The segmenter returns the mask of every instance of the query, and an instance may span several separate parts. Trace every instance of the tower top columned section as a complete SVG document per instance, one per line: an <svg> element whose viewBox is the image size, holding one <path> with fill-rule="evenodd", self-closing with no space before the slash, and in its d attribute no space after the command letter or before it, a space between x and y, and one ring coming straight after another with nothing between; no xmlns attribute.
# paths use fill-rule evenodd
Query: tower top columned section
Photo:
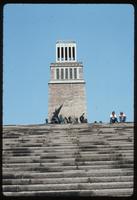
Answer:
<svg viewBox="0 0 137 200"><path fill-rule="evenodd" d="M56 43L56 62L64 63L65 62L77 62L76 46L76 42L74 41L70 41L58 40Z"/></svg>

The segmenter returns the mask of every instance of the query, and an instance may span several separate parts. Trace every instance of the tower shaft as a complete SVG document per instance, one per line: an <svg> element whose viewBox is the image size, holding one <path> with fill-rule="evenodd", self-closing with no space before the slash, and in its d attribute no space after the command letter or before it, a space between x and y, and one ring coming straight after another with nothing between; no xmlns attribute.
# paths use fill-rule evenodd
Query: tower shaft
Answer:
<svg viewBox="0 0 137 200"><path fill-rule="evenodd" d="M50 80L48 84L49 86L48 112L48 119L50 120L55 109L59 107L59 106L63 104L63 106L60 113L63 117L67 117L71 116L72 117L79 118L83 112L84 114L85 112L85 116L87 119L86 97L85 90L85 82L83 78L83 67L82 62L77 62L76 59L76 43L74 42L66 42L62 41L64 42L57 42L56 45L56 61L55 63L51 63L50 68Z"/></svg>

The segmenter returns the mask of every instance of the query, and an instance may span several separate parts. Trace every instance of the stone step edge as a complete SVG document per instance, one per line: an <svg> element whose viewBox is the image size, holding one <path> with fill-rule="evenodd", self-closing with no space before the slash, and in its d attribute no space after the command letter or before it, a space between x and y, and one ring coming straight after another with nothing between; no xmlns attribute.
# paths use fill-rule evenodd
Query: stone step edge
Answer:
<svg viewBox="0 0 137 200"><path fill-rule="evenodd" d="M41 124L26 124L22 125L22 124L19 125L15 124L3 125L3 127L8 128L15 128L13 127L18 128L28 128L32 129L32 127L37 128L42 128L44 127L49 128L54 127L52 128L60 127L58 128L63 127L67 127L68 125L69 129L71 127L78 127L76 126L81 127L122 127L120 128L126 127L130 127L134 125L134 122L128 122L128 121L124 123L119 123L111 124L106 122L100 123L86 123L70 124L43 124L45 123Z"/></svg>
<svg viewBox="0 0 137 200"><path fill-rule="evenodd" d="M119 159L115 160L117 159L107 158L99 158L101 159L97 158L99 159L95 158L55 158L57 159L53 158L55 159L51 158L47 158L49 159L39 159L41 160L37 159L39 160L35 159L31 160L32 165L34 163L47 163L51 162L55 163L59 163L63 161L63 162L68 161L74 161L78 163L79 162L94 161L105 161L103 162L110 161L116 161L114 162L120 161ZM30 163L30 159L25 160L23 159L16 159L16 158L13 160L3 160L3 163L15 163L13 164L20 163ZM134 162L133 158L129 157L127 157L125 158L129 161L128 162L132 163Z"/></svg>
<svg viewBox="0 0 137 200"><path fill-rule="evenodd" d="M72 153L68 153L68 155L65 151L61 153L55 152L51 152L47 153L49 152L37 153L37 152L33 154L34 153L25 153L28 155L21 155L15 152L14 152L10 154L3 154L3 159L10 158L10 159L19 158L26 159L30 157L33 158L37 158L35 159L39 158L43 159L46 158L44 157L49 158L47 157L52 158L52 157L56 159L57 158L62 157L66 158L70 157L74 158L79 157L83 158L87 158L91 157L92 158L97 157L102 158L102 157L104 158L112 156L112 157L115 156L120 156L118 155L122 156L131 157L129 156L133 157L133 153L135 152L128 152L127 150L126 154L124 151L124 153L117 151L111 150L113 151L103 152L103 153L95 151L93 153L92 151L88 153L86 152L77 151ZM22 154L24 154L23 152Z"/></svg>
<svg viewBox="0 0 137 200"><path fill-rule="evenodd" d="M133 189L131 188L129 189L103 189L97 190L71 190L61 191L63 190L55 191L39 191L35 192L31 191L21 192L4 192L3 194L6 196L55 196L70 196L71 194L71 197L76 196L110 196L108 197L115 196L129 196L133 195Z"/></svg>
<svg viewBox="0 0 137 200"><path fill-rule="evenodd" d="M114 182L133 182L133 176L119 176L101 177L96 177L89 176L91 177L79 177L57 178L44 178L40 179L36 178L32 178L14 179L3 179L3 185L14 185L18 184L20 185L33 184L51 184L70 183L95 183Z"/></svg>
<svg viewBox="0 0 137 200"><path fill-rule="evenodd" d="M3 170L4 172L9 171L31 171L40 170L38 171L45 170L52 171L56 170L55 171L67 170L84 169L101 169L99 168L106 169L133 169L133 164L117 163L115 163L115 164L111 166L112 165L107 166L109 165L98 165L100 166L96 165L90 166L91 165L85 166L87 165L78 165L78 164L67 166L61 166L63 165L57 166L43 166L42 164L38 166L33 166L35 167L29 166L21 167L17 166L13 167L3 167Z"/></svg>
<svg viewBox="0 0 137 200"><path fill-rule="evenodd" d="M111 152L96 152L98 151L92 152L85 152L77 151L79 152L74 152L70 153L64 152L59 153L55 152L45 152L39 153L41 152L31 153L17 153L17 152L6 154L7 153L3 153L3 160L10 159L20 158L27 159L30 157L31 159L36 158L36 159L38 158L43 159L48 158L46 159L51 158L53 157L54 159L61 158L79 158L77 157L84 158L106 158L111 157L116 159L127 157L133 158L133 152L123 152L119 151Z"/></svg>
<svg viewBox="0 0 137 200"><path fill-rule="evenodd" d="M43 160L48 161L48 159L50 160L54 160L55 163L55 160L66 159L76 159L76 161L93 160L93 161L98 160L103 160L101 161L110 160L121 160L121 156L124 159L124 158L129 159L133 159L133 155L132 154L130 155L122 155L118 156L120 155L103 154L105 155L99 154L101 155L87 155L89 156L85 155L86 156L82 155L73 156L69 155L70 156L66 155L67 156L63 155L51 155L43 156L41 157L40 155L36 156L11 156L7 157L9 156L4 156L3 159L3 163L7 162L10 163L10 162L13 163L13 161L22 161L27 162L25 161L31 160L33 162L37 161L38 162L45 161Z"/></svg>
<svg viewBox="0 0 137 200"><path fill-rule="evenodd" d="M119 168L120 169L94 169L88 170L88 172L84 170L78 170L78 172L83 173L91 173L89 172L96 173L105 172L109 173L118 172L123 172L123 169ZM67 173L77 173L77 171L73 171L73 170L70 172ZM50 172L46 173L49 174L49 173ZM64 173L66 172L61 172ZM129 171L131 171L130 169ZM125 169L125 171L126 171L126 170ZM52 172L52 174L53 174L53 173ZM55 174L56 174L56 173L55 172Z"/></svg>
<svg viewBox="0 0 137 200"><path fill-rule="evenodd" d="M46 141L38 142L28 141L30 142L26 141L23 141L22 144L19 140L19 142L13 142L15 141L9 142L9 140L5 141L4 139L3 141L3 145L16 145L20 144L21 145L25 144L26 145L30 145L30 148L32 144L37 145L48 145L46 146L42 146L45 147L51 147L52 144L52 147L66 147L64 146L69 147L75 146L86 147L96 146L103 147L110 147L110 145L113 146L129 146L133 145L133 140L132 142L130 141L119 142L117 141L107 141L109 142L102 140L98 139L97 141L82 141L82 142L78 140L75 141L73 140L69 142L59 142L61 141L56 142L50 141L51 142ZM18 146L19 148L21 147L19 146ZM24 142L26 143L23 143Z"/></svg>
<svg viewBox="0 0 137 200"><path fill-rule="evenodd" d="M119 148L122 150L128 150L129 147L132 150L134 150L133 144L127 144L129 145L124 146L126 145L106 145L108 146L104 145L90 145L92 146L86 145L88 146L83 145L65 146L66 147L62 146L31 146L25 147L27 146L12 147L13 146L9 147L7 146L6 148L6 145L3 149L3 151L16 150L20 150L20 149L22 150L27 148L28 149L36 150L39 149L37 150L45 149L43 150L50 149L54 149L56 151L62 151L63 148L64 150L64 148L69 150L70 149L78 150L81 149L90 149L92 152L92 149L96 149L100 148L101 150L101 148L106 149L115 149L119 150Z"/></svg>
<svg viewBox="0 0 137 200"><path fill-rule="evenodd" d="M110 172L105 172L105 170L101 171L103 172L99 172L92 170L85 171L83 170L75 170L64 172L43 172L45 173L37 172L20 172L14 173L8 172L8 173L3 172L3 179L9 179L14 178L12 179L34 178L57 178L78 177L91 177L89 176L103 177L108 176L106 177L113 176L133 176L133 170L128 170L114 171L114 169L112 169L112 173Z"/></svg>
<svg viewBox="0 0 137 200"><path fill-rule="evenodd" d="M104 162L105 161L96 160L98 161L77 161L77 164L80 165L88 166L91 165L89 166L98 165L112 165L116 163L116 160L114 161L109 160ZM60 164L61 165L66 165L68 166L73 165L71 166L75 165L76 161L75 163L75 160L65 160L65 162L62 161L64 160L57 162L52 163L54 162L43 162L33 163L33 167L35 164L35 166L39 166L41 165L46 166L50 165L48 166L52 165L50 166L55 166ZM2 165L3 167L7 165L8 166L21 166L23 167L31 165L32 167L32 162L25 163L25 162L23 163L3 163ZM125 160L124 163L127 164L133 164L133 160L132 162L129 160Z"/></svg>
<svg viewBox="0 0 137 200"><path fill-rule="evenodd" d="M53 190L54 187L54 190L60 190L73 189L71 190L80 189L100 189L117 188L115 189L122 188L133 188L133 182L129 181L130 182L111 182L93 183L67 183L49 184L33 184L19 185L20 184L14 185L2 185L3 191L7 190L11 188L13 190L18 190L18 189L23 191L24 190L25 192L27 188L27 191L31 190L31 191L35 190L38 191L39 189L42 190Z"/></svg>
<svg viewBox="0 0 137 200"><path fill-rule="evenodd" d="M87 148L83 149L80 149L80 148L76 150L71 149L63 150L64 149L58 150L59 151L53 149L48 151L46 150L44 151L43 149L37 150L32 150L28 149L24 151L22 150L16 149L16 151L11 149L5 151L4 149L2 153L3 155L7 153L8 155L12 155L13 153L20 154L33 154L37 153L46 154L75 154L79 153L84 154L104 154L108 153L108 154L116 152L121 153L132 153L133 155L134 151L133 149L114 149L110 148L106 150L107 149L100 149L94 148L90 150L87 150Z"/></svg>
<svg viewBox="0 0 137 200"><path fill-rule="evenodd" d="M12 163L8 162L4 163L3 161L2 167L3 169L7 169L24 168L28 168L32 167L32 169L36 167L47 167L56 168L54 167L61 168L70 168L75 166L84 167L90 168L95 167L104 168L102 167L107 167L122 166L130 166L134 167L134 161L128 160L129 161L120 160L116 160L111 163L107 163L107 161L104 161L104 165L103 163L97 163L98 161L97 162L92 164L93 163L87 163L80 161L75 160L72 164L72 162L68 163L67 161L65 162L57 162L57 159L55 163L49 162L42 162L42 159L41 161L35 162L24 162ZM102 160L101 162L103 162Z"/></svg>
<svg viewBox="0 0 137 200"><path fill-rule="evenodd" d="M81 138L81 139L85 137L99 137L104 138L106 137L112 139L120 139L125 140L129 138L127 137L132 137L133 139L134 135L133 132L115 132L105 132L101 131L99 132L79 132L74 132L69 134L69 133L51 133L50 132L47 134L50 134L50 139L58 140L77 139ZM3 133L2 138L5 140L11 139L12 140L19 141L23 138L25 137L26 140L31 139L37 140L35 139L48 139L49 137L49 135L45 135L48 133L44 133L44 132L42 133L37 133L33 134L35 133L27 134L15 133L10 135L6 133Z"/></svg>

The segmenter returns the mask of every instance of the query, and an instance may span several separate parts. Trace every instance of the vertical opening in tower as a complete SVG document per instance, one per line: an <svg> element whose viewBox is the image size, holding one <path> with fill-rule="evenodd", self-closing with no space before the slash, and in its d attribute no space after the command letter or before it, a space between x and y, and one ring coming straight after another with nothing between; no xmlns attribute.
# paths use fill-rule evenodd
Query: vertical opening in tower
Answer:
<svg viewBox="0 0 137 200"><path fill-rule="evenodd" d="M59 61L60 57L60 50L58 46L57 51L57 56L58 56L57 58Z"/></svg>
<svg viewBox="0 0 137 200"><path fill-rule="evenodd" d="M72 79L72 68L70 68L70 79Z"/></svg>
<svg viewBox="0 0 137 200"><path fill-rule="evenodd" d="M59 69L56 69L56 79L59 79Z"/></svg>
<svg viewBox="0 0 137 200"><path fill-rule="evenodd" d="M61 47L61 58L63 61L64 56L63 47Z"/></svg>
<svg viewBox="0 0 137 200"><path fill-rule="evenodd" d="M75 49L76 48L72 47L73 56L73 60L75 60Z"/></svg>
<svg viewBox="0 0 137 200"><path fill-rule="evenodd" d="M61 72L61 79L64 79L64 69L62 67Z"/></svg>
<svg viewBox="0 0 137 200"><path fill-rule="evenodd" d="M77 70L78 69L74 68L74 79L77 79Z"/></svg>
<svg viewBox="0 0 137 200"><path fill-rule="evenodd" d="M69 61L71 58L71 47L69 47Z"/></svg>
<svg viewBox="0 0 137 200"><path fill-rule="evenodd" d="M65 79L68 79L68 69L66 67L65 72Z"/></svg>
<svg viewBox="0 0 137 200"><path fill-rule="evenodd" d="M67 60L67 47L65 47L65 60Z"/></svg>

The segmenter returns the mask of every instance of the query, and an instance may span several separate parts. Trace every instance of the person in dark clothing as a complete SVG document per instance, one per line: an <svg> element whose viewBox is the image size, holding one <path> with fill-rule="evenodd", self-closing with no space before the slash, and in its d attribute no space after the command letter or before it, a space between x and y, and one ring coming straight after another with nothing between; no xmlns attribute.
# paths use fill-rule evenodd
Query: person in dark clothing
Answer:
<svg viewBox="0 0 137 200"><path fill-rule="evenodd" d="M45 121L47 125L48 123L48 119L46 117Z"/></svg>
<svg viewBox="0 0 137 200"><path fill-rule="evenodd" d="M115 112L114 110L110 116L110 123L114 123L118 122L117 117L115 113Z"/></svg>
<svg viewBox="0 0 137 200"><path fill-rule="evenodd" d="M120 112L119 119L120 122L125 122L126 120L126 115L122 112Z"/></svg>

